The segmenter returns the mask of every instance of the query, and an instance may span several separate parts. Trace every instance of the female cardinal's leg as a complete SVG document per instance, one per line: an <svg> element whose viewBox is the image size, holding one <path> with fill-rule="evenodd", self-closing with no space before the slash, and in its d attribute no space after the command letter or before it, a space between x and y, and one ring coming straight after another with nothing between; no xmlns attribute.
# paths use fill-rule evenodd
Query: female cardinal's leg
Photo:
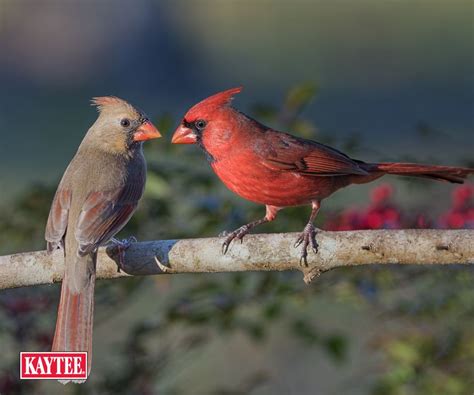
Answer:
<svg viewBox="0 0 474 395"><path fill-rule="evenodd" d="M316 234L316 229L313 224L313 220L314 220L320 208L320 201L313 201L311 214L308 222L303 231L298 238L295 244L295 248L302 244L303 244L300 259L300 264L303 263L307 267L307 248L311 243L311 247L314 253L317 253L318 249L318 245L315 238Z"/></svg>
<svg viewBox="0 0 474 395"><path fill-rule="evenodd" d="M243 242L243 237L253 228L261 224L272 221L276 218L277 212L282 208L278 207L266 205L266 214L264 218L257 220L242 226L230 233L226 238L222 246L222 251L225 256L232 241L236 238Z"/></svg>
<svg viewBox="0 0 474 395"><path fill-rule="evenodd" d="M117 271L119 274L121 270L125 271L125 252L132 244L137 242L137 239L133 236L126 239L120 240L113 238L109 241L107 249L111 252L112 255L118 255L118 259L116 260L117 266Z"/></svg>

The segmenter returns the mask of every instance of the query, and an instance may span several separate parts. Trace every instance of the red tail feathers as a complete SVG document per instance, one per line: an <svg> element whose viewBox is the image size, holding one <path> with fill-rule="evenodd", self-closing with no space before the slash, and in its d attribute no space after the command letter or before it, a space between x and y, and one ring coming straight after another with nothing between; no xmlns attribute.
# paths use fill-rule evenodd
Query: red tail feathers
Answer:
<svg viewBox="0 0 474 395"><path fill-rule="evenodd" d="M66 269L65 276L63 280L59 305L55 332L52 347L52 351L86 351L88 360L88 369L87 373L89 376L91 370L92 348L93 319L94 301L95 271L90 275L82 288L77 292L70 282L72 273ZM81 259L94 259L95 257L88 256ZM72 263L77 265L85 263L76 261ZM69 381L61 381L64 385ZM85 381L74 381L80 383Z"/></svg>
<svg viewBox="0 0 474 395"><path fill-rule="evenodd" d="M455 183L463 183L465 178L471 174L474 174L474 169L468 168L444 166L430 165L426 165L411 163L377 163L372 165L375 166L375 171L380 171L385 173L406 176L411 176L428 178Z"/></svg>

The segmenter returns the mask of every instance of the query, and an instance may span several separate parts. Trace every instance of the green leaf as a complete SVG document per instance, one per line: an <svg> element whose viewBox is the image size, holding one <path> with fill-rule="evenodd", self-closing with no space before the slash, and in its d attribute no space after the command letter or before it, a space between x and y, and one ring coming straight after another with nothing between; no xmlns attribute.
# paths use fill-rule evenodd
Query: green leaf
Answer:
<svg viewBox="0 0 474 395"><path fill-rule="evenodd" d="M149 198L156 199L160 199L169 196L170 189L169 185L165 179L152 172L148 172L144 195Z"/></svg>
<svg viewBox="0 0 474 395"><path fill-rule="evenodd" d="M340 335L331 335L325 339L324 342L325 347L329 353L336 361L340 362L346 358L347 353L348 343L346 338Z"/></svg>
<svg viewBox="0 0 474 395"><path fill-rule="evenodd" d="M311 82L307 82L290 89L285 102L285 106L290 109L298 109L304 106L310 102L314 97L317 91L316 83Z"/></svg>

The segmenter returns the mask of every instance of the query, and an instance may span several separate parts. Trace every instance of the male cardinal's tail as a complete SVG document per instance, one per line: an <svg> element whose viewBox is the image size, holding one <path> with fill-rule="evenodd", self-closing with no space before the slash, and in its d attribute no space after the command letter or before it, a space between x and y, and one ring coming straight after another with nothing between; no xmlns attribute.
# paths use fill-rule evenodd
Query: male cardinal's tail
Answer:
<svg viewBox="0 0 474 395"><path fill-rule="evenodd" d="M73 262L68 262L66 256L66 270L62 285L55 332L53 341L52 350L57 352L68 351L87 351L87 375L90 375L92 354L92 342L93 322L95 273L96 253L82 257L74 257ZM72 380L72 382L81 383L86 380ZM70 380L60 380L61 383L66 384Z"/></svg>
<svg viewBox="0 0 474 395"><path fill-rule="evenodd" d="M468 168L443 166L431 165L426 165L411 163L377 163L371 165L375 167L370 170L373 171L380 171L387 174L392 174L406 176L411 176L428 178L462 184L467 176L474 173L474 169Z"/></svg>

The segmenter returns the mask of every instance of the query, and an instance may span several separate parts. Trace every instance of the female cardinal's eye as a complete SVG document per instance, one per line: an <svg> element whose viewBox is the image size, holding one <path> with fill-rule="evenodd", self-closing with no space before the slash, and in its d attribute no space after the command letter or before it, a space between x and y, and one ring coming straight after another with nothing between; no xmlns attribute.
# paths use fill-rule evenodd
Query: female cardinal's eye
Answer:
<svg viewBox="0 0 474 395"><path fill-rule="evenodd" d="M130 126L130 121L128 119L124 118L125 119L122 119L120 123L122 125L120 126L126 127Z"/></svg>
<svg viewBox="0 0 474 395"><path fill-rule="evenodd" d="M198 130L202 130L206 125L206 122L203 120L197 120L195 123L195 125Z"/></svg>

